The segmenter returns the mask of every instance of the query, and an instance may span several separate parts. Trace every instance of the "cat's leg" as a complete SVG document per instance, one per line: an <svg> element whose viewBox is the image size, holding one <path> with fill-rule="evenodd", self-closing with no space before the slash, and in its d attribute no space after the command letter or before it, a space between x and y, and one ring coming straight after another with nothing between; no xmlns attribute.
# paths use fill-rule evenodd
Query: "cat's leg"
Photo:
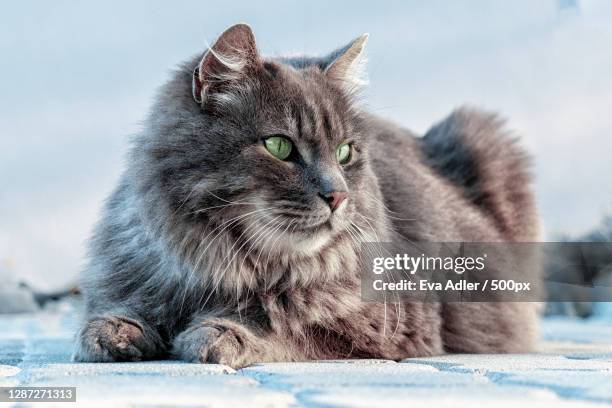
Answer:
<svg viewBox="0 0 612 408"><path fill-rule="evenodd" d="M120 315L114 315L110 314L89 318L77 335L76 346L73 356L73 361L89 362L137 361L156 358L163 355L165 351L164 343L158 332L143 321Z"/></svg>
<svg viewBox="0 0 612 408"><path fill-rule="evenodd" d="M514 353L531 351L537 341L538 333L537 328L539 307L537 303L517 302L479 303L465 303L451 303L443 305L442 316L444 321L442 332L445 350L449 352L466 353Z"/></svg>
<svg viewBox="0 0 612 408"><path fill-rule="evenodd" d="M377 358L396 360L401 360L406 358L439 355L444 352L440 330L442 325L439 313L440 305L436 303L418 302L420 303L369 303L364 305L359 313L339 320L335 329L351 340L352 344L352 354L358 357ZM335 358L342 358L342 356L335 356Z"/></svg>
<svg viewBox="0 0 612 408"><path fill-rule="evenodd" d="M172 355L186 361L193 362L223 364L235 368L241 368L257 362L290 360L292 358L284 352L285 348L272 338L265 335L262 329L255 324L238 323L238 319L226 318L196 317L187 328L176 336L172 343Z"/></svg>

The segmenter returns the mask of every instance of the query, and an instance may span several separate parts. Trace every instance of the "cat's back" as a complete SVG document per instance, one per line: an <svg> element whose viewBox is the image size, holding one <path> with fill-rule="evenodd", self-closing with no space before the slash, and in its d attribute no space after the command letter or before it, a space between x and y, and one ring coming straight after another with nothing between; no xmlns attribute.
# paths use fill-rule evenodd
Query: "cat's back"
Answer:
<svg viewBox="0 0 612 408"><path fill-rule="evenodd" d="M497 115L476 109L462 108L452 112L449 116L432 127L423 137L389 121L373 115L365 115L369 134L369 155L386 207L405 221L395 220L394 225L411 239L419 240L478 241L538 241L539 225L529 169L530 163L528 155Z"/></svg>

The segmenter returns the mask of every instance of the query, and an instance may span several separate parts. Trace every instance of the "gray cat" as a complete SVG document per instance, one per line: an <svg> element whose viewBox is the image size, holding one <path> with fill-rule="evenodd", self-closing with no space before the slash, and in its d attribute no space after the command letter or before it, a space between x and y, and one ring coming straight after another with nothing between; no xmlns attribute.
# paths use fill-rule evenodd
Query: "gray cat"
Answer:
<svg viewBox="0 0 612 408"><path fill-rule="evenodd" d="M538 225L526 156L495 115L468 109L457 110L421 138L404 129L360 110L356 105L366 34L324 58L269 58L259 55L250 26L239 24L228 28L205 54L186 63L160 91L144 129L130 151L128 167L109 200L91 241L90 262L81 278L86 302L86 320L77 337L75 361L128 361L169 357L241 367L258 362L353 358L399 359L453 352L515 352L528 350L536 336L537 309L528 303L405 303L393 306L360 301L359 261L360 241L422 241L536 241Z"/></svg>

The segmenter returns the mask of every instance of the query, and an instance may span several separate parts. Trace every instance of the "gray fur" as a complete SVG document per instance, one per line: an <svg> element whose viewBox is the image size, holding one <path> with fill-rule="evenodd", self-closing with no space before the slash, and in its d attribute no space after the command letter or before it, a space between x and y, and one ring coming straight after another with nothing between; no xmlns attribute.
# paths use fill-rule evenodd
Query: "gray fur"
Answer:
<svg viewBox="0 0 612 408"><path fill-rule="evenodd" d="M268 59L257 54L249 27L241 24L226 31L212 48L229 61L244 58L239 64L218 64L212 52L186 62L161 89L142 133L134 140L126 170L107 204L91 241L90 261L81 279L86 301L86 320L78 336L74 358L78 361L135 360L173 356L190 361L215 362L241 367L256 362L348 358L401 358L439 354L448 351L471 352L503 352L528 350L535 334L535 308L529 304L452 304L412 303L390 305L360 302L358 257L361 241L534 241L537 237L537 220L525 156L494 115L466 109L458 110L420 139L406 130L359 110L340 78L325 76L326 65L343 57L341 51L324 58ZM294 139L298 153L290 162L279 162L262 148L262 136L284 134ZM348 191L349 197L333 214L317 193L327 189ZM342 168L335 162L335 147L347 138L354 143L354 159Z"/></svg>

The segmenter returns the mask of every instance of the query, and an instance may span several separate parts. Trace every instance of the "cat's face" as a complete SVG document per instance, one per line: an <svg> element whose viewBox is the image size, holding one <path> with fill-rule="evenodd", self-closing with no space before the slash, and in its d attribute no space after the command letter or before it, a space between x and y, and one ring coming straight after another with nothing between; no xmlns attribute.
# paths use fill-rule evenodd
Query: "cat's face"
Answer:
<svg viewBox="0 0 612 408"><path fill-rule="evenodd" d="M207 53L194 73L194 104L198 104L193 131L175 140L164 153L175 156L167 162L175 163L176 169L165 172L173 206L185 214L190 222L205 222L221 231L228 231L235 235L237 246L289 251L307 254L317 250L348 229L356 216L360 194L366 188L368 169L364 121L353 107L351 97L339 75L348 73L330 71L323 63L297 67L275 60L265 60L257 56L250 32L237 32L224 34L213 47L216 53ZM341 53L332 60L339 70L352 61L342 61ZM227 50L240 50L238 58L231 60Z"/></svg>
<svg viewBox="0 0 612 408"><path fill-rule="evenodd" d="M234 203L234 208L224 207L222 213L246 217L238 222L249 229L243 232L262 242L280 237L274 245L282 246L286 244L290 250L314 250L325 244L336 234L347 227L355 209L355 201L362 179L366 155L360 120L354 113L347 98L316 68L301 71L269 61L252 84L244 86L242 95L232 95L224 107L216 107L219 117L215 119L223 135L214 141L214 156L219 166L211 181L203 184L225 201L217 205Z"/></svg>

